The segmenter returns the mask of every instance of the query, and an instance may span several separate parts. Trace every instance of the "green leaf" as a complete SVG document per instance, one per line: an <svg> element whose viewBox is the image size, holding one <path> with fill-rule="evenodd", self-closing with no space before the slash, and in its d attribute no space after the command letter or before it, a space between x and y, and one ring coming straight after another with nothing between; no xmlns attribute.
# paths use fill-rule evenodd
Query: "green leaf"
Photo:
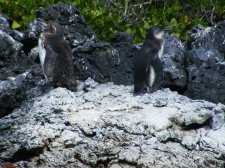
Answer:
<svg viewBox="0 0 225 168"><path fill-rule="evenodd" d="M12 29L16 29L21 27L21 26L17 21L13 20L12 27L11 25Z"/></svg>
<svg viewBox="0 0 225 168"><path fill-rule="evenodd" d="M150 27L148 23L145 22L143 27L144 29L148 29Z"/></svg>
<svg viewBox="0 0 225 168"><path fill-rule="evenodd" d="M174 25L175 26L178 24L176 19L174 18L172 18L170 22L170 24Z"/></svg>

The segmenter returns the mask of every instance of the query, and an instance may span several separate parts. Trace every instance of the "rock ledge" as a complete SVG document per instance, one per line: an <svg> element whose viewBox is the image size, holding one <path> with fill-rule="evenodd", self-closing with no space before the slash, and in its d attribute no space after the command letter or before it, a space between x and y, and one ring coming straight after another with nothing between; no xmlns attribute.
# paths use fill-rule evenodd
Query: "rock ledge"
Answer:
<svg viewBox="0 0 225 168"><path fill-rule="evenodd" d="M89 79L79 85L79 91L75 93L63 88L58 88L51 91L43 96L34 98L18 109L11 114L0 119L0 162L16 162L16 164L31 167L108 167L112 168L119 167L166 167L170 168L179 167L224 167L225 145L225 128L215 129L209 128L210 120L214 122L216 116L224 117L225 106L221 104L215 104L200 100L192 100L168 89L160 90L152 94L146 94L142 96L132 97L132 86L115 85L111 83L103 84L99 84Z"/></svg>

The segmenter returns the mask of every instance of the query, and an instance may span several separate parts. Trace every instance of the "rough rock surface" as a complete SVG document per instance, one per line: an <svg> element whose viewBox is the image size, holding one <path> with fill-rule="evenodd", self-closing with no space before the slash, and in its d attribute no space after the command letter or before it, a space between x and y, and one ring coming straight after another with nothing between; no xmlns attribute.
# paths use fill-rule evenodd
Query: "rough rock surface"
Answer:
<svg viewBox="0 0 225 168"><path fill-rule="evenodd" d="M5 80L10 76L15 76L19 73L23 72L27 67L28 69L28 60L24 57L27 57L21 52L22 44L13 38L8 34L2 30L0 30L0 75L0 80Z"/></svg>
<svg viewBox="0 0 225 168"><path fill-rule="evenodd" d="M84 80L90 77L101 83L112 82L116 84L120 84L131 85L133 82L133 65L135 53L137 49L130 41L123 41L123 39L118 39L118 41L115 40L116 37L114 39L115 41L111 45L107 43L99 42L89 45L83 47L76 50L76 54L78 57L83 59L76 59L75 64L75 71L79 75L78 79ZM131 36L128 33L127 36Z"/></svg>
<svg viewBox="0 0 225 168"><path fill-rule="evenodd" d="M187 48L185 55L187 62L186 68L188 75L188 81L186 94L190 97L196 99L204 99L213 102L220 102L225 103L225 81L224 83L225 75L225 59L224 61L225 55L225 21L222 21L215 25L216 26L204 28L200 26L196 26L192 31L189 37Z"/></svg>
<svg viewBox="0 0 225 168"><path fill-rule="evenodd" d="M0 13L0 30L4 31L5 32L9 35L14 39L17 41L21 42L23 34L23 33L20 32L16 30L12 30L10 26L10 18L9 20L8 16L4 15L5 14Z"/></svg>
<svg viewBox="0 0 225 168"><path fill-rule="evenodd" d="M162 58L162 62L164 65L164 86L180 92L181 94L186 89L187 81L187 74L185 68L185 54L184 56L185 51L185 47L183 43L174 35L166 35L164 36L165 42L164 49Z"/></svg>
<svg viewBox="0 0 225 168"><path fill-rule="evenodd" d="M15 77L9 77L9 79L2 81L0 81L0 118L10 113L16 108L20 106L24 101L25 103L27 99L28 100L33 97L39 96L49 87L45 86L43 79L42 81L42 79L41 70L39 66L33 66L33 67L23 73L18 75Z"/></svg>
<svg viewBox="0 0 225 168"><path fill-rule="evenodd" d="M46 8L39 8L36 15L37 18L41 18L45 20L55 20L60 23L63 27L64 29L64 33L66 38L69 42L70 43L72 48L80 47L81 46L88 42L92 43L98 40L95 36L94 32L86 25L85 21L80 12L76 7L69 3L67 4L59 3Z"/></svg>
<svg viewBox="0 0 225 168"><path fill-rule="evenodd" d="M152 94L146 94L142 96L132 96L132 86L115 85L111 83L103 84L99 84L89 79L84 83L80 83L78 92L73 93L66 89L62 88L57 88L42 96L34 98L29 102L17 109L11 114L0 119L0 162L17 162L18 165L38 167L107 167L111 168L120 167L162 167L166 168L183 167L212 167L221 168L225 166L224 155L225 157L225 127L220 128L215 130L210 128L209 120L213 119L215 114L224 115L225 106L221 104L215 104L200 100L193 100L166 89L158 91Z"/></svg>
<svg viewBox="0 0 225 168"><path fill-rule="evenodd" d="M41 80L42 77L38 76L38 72L40 72L37 67L32 67L32 65L28 58L22 49L23 45L21 41L23 34L16 31L10 29L9 21L7 17L1 14L0 15L0 110L0 117L8 114L12 112L12 110L20 106L21 104L26 98L27 91L33 87L37 81Z"/></svg>

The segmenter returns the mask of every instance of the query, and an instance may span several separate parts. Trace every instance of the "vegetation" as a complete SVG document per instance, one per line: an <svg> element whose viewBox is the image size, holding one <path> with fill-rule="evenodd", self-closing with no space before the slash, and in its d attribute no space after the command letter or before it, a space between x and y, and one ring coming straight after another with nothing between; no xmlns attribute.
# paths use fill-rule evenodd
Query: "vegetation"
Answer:
<svg viewBox="0 0 225 168"><path fill-rule="evenodd" d="M187 33L194 25L201 24L205 26L209 26L214 24L217 22L225 19L225 0L185 0L187 1L179 0L47 0L49 1L41 0L0 0L0 12L7 14L13 22L12 23L12 28L21 30L25 30L30 22L32 22L35 16L36 9L39 7L43 7L60 2L71 2L79 9L80 9L86 21L94 30L100 39L107 41L112 35L118 31L125 31L134 35L134 42L142 41L145 36L146 30L152 25L160 25L165 26L170 25L174 26L173 32L182 39L187 39Z"/></svg>

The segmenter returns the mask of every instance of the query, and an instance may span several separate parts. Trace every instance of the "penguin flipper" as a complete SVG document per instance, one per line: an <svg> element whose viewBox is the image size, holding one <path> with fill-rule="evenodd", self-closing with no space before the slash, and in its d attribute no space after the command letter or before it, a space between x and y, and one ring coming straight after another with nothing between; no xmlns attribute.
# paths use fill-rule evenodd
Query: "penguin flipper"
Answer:
<svg viewBox="0 0 225 168"><path fill-rule="evenodd" d="M56 52L54 52L50 46L47 46L46 49L46 56L44 62L43 70L45 75L46 76L48 81L52 82L53 81L54 73L55 66L58 55Z"/></svg>

